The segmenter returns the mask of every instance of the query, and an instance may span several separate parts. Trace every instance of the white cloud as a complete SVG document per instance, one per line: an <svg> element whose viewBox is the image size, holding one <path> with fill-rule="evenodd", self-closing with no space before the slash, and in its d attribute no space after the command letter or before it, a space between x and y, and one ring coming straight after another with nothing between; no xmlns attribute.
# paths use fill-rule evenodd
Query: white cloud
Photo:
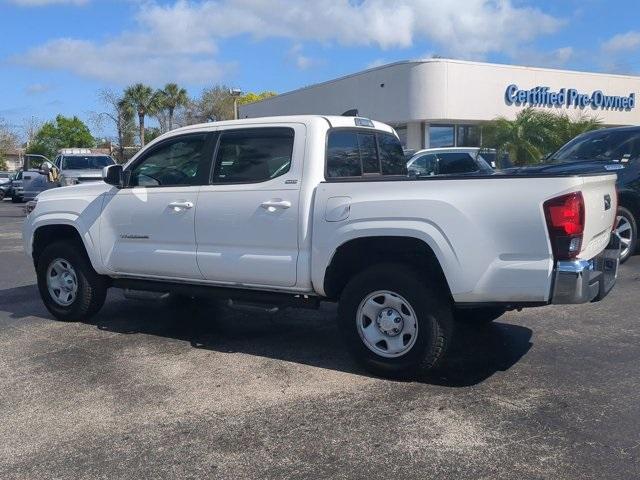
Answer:
<svg viewBox="0 0 640 480"><path fill-rule="evenodd" d="M19 6L30 7L34 7L54 5L62 5L66 4L79 6L87 4L89 0L9 0L9 2Z"/></svg>
<svg viewBox="0 0 640 480"><path fill-rule="evenodd" d="M301 43L296 43L290 49L287 56L290 61L292 61L297 68L303 70L309 68L318 62L315 60L308 56L303 53L303 47Z"/></svg>
<svg viewBox="0 0 640 480"><path fill-rule="evenodd" d="M518 56L520 62L527 65L543 67L564 67L576 58L576 53L574 48L570 46L558 48L549 52L543 52L528 50L526 49L520 52Z"/></svg>
<svg viewBox="0 0 640 480"><path fill-rule="evenodd" d="M512 54L537 37L557 30L562 22L536 8L516 6L509 0L460 0L453 2L438 0L343 0L306 1L292 0L207 0L197 3L181 0L168 4L141 2L136 17L136 28L119 36L100 42L77 39L57 39L29 51L19 60L28 65L70 70L78 74L114 82L146 81L155 84L170 80L198 83L215 81L230 68L216 61L217 43L222 39L248 35L257 40L275 37L289 39L296 43L288 56L300 68L307 68L316 62L302 53L301 42L317 42L350 46L374 46L381 49L406 48L421 40L433 41L443 55L475 59L481 59L494 52ZM48 0L17 0L35 2Z"/></svg>
<svg viewBox="0 0 640 480"><path fill-rule="evenodd" d="M626 33L616 35L603 43L602 48L605 52L614 53L626 52L635 50L640 47L640 32L630 31Z"/></svg>
<svg viewBox="0 0 640 480"><path fill-rule="evenodd" d="M29 95L35 95L45 93L51 90L52 86L48 84L38 83L33 84L29 85L25 88L25 92Z"/></svg>

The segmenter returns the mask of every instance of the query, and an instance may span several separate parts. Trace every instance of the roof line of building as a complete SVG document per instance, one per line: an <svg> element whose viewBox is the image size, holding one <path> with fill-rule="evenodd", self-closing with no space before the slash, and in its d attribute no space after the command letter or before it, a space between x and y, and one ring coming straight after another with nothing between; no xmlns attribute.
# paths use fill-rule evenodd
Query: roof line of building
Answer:
<svg viewBox="0 0 640 480"><path fill-rule="evenodd" d="M305 86L264 99L242 105L240 107L256 104L271 100L275 98L287 96L302 91L338 82L347 79L370 73L374 71L380 70L406 64L443 63L455 63L496 67L503 68L512 68L526 70L533 70L574 74L584 74L611 77L616 77L634 79L640 78L638 75L629 75L599 72L592 72L581 70L559 69L553 68L522 65L514 65L501 63L483 62L453 59L443 58L431 58L427 59L415 59L403 60L369 68L332 79Z"/></svg>

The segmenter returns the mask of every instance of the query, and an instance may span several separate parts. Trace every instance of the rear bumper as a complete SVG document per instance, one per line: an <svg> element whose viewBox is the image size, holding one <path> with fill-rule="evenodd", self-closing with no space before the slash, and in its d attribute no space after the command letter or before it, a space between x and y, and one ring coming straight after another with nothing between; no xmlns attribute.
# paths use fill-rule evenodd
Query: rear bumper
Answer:
<svg viewBox="0 0 640 480"><path fill-rule="evenodd" d="M554 284L550 303L557 304L576 304L599 301L605 297L615 285L619 263L620 243L619 237L614 232L606 249L597 256L589 260L558 261L554 270Z"/></svg>

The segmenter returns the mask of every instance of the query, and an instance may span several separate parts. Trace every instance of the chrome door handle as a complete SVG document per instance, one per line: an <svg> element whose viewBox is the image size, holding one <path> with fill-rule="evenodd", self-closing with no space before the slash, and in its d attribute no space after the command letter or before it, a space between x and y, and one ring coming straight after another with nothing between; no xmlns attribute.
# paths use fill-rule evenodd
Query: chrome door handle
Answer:
<svg viewBox="0 0 640 480"><path fill-rule="evenodd" d="M194 204L192 202L186 201L177 201L175 202L171 202L168 206L176 211L182 209L189 209L193 208Z"/></svg>
<svg viewBox="0 0 640 480"><path fill-rule="evenodd" d="M269 201L262 202L261 207L269 211L274 211L277 209L286 209L290 208L292 204L288 201L278 200L269 200Z"/></svg>

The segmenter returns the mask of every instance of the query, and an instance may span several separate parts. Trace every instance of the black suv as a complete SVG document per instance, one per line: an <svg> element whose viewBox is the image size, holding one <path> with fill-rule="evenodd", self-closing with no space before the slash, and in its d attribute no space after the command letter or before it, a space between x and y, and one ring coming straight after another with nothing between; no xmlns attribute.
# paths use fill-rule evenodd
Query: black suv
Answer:
<svg viewBox="0 0 640 480"><path fill-rule="evenodd" d="M617 185L619 200L617 231L622 241L621 262L625 261L634 254L638 245L638 224L640 220L640 127L619 127L591 131L577 136L547 158L544 163L538 165L508 170L504 173L584 173L605 172L616 173L618 177Z"/></svg>

